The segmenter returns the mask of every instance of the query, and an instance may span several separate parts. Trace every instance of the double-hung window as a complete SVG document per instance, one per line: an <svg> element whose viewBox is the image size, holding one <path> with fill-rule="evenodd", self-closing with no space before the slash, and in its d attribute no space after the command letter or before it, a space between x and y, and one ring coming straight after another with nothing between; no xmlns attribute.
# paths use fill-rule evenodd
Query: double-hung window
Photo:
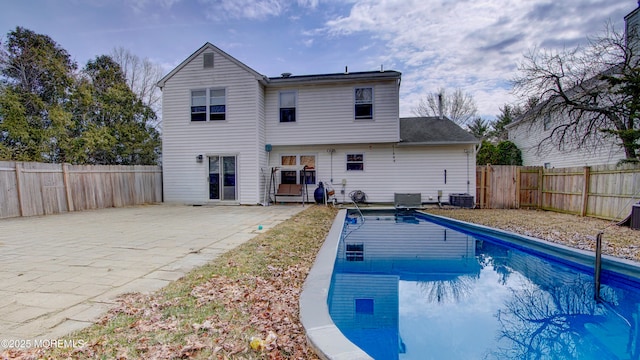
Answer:
<svg viewBox="0 0 640 360"><path fill-rule="evenodd" d="M355 88L355 119L373 119L373 87L363 87L361 88Z"/></svg>
<svg viewBox="0 0 640 360"><path fill-rule="evenodd" d="M195 90L191 92L191 121L206 121L207 116L207 107L206 105L207 101L206 90Z"/></svg>
<svg viewBox="0 0 640 360"><path fill-rule="evenodd" d="M210 88L212 89L196 90L191 90L191 121L205 121L226 120L226 90L223 88Z"/></svg>
<svg viewBox="0 0 640 360"><path fill-rule="evenodd" d="M280 122L296 122L296 115L297 91L283 91L279 93L279 96Z"/></svg>
<svg viewBox="0 0 640 360"><path fill-rule="evenodd" d="M210 89L209 106L209 120L225 120L226 116L226 94L225 89Z"/></svg>
<svg viewBox="0 0 640 360"><path fill-rule="evenodd" d="M281 164L283 168L281 171L281 184L316 184L316 172L315 165L316 159L315 155L283 155L281 158Z"/></svg>
<svg viewBox="0 0 640 360"><path fill-rule="evenodd" d="M363 171L364 169L364 155L361 153L355 153L353 154L347 154L346 165L346 170L349 171Z"/></svg>

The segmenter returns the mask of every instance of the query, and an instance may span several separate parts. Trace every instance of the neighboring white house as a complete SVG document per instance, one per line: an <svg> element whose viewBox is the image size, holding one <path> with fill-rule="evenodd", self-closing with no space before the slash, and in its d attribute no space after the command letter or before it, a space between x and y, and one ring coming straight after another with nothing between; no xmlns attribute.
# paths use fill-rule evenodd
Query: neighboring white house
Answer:
<svg viewBox="0 0 640 360"><path fill-rule="evenodd" d="M394 71L379 71L296 76L286 73L279 77L265 77L211 44L206 43L157 83L163 93L163 189L165 202L197 204L213 203L260 204L271 198L280 183L302 184L306 181L310 201L318 183L323 182L335 190L338 202L350 201L348 194L355 190L365 192L367 202L393 203L395 193L421 193L423 202L436 202L440 190L446 203L449 193L475 193L475 138L445 118L399 118L399 92L401 73ZM274 182L272 187L268 186L272 173ZM286 198L300 202L300 196Z"/></svg>
<svg viewBox="0 0 640 360"><path fill-rule="evenodd" d="M584 137L587 129L579 129L561 141L555 139L541 143L543 139L548 139L554 129L568 120L561 114L553 116L548 115L541 117L537 117L525 114L515 122L506 126L509 140L513 142L522 152L523 165L528 166L563 167L591 166L596 165L615 164L626 158L624 150L618 137L604 134L596 131L594 136ZM631 40L637 36L638 28L640 21L640 2L638 7L624 17L627 46L637 46L640 42ZM578 142L583 142L581 146L577 146Z"/></svg>
<svg viewBox="0 0 640 360"><path fill-rule="evenodd" d="M560 116L556 118L549 116L542 118L534 118L524 117L513 123L506 126L508 133L508 139L522 151L523 166L543 166L547 168L556 168L615 164L620 160L625 158L624 150L618 144L616 138L609 137L599 134L588 140L586 144L578 148L575 142L584 139L568 138L559 145L551 140L541 144L542 140L550 136L552 131L564 118Z"/></svg>

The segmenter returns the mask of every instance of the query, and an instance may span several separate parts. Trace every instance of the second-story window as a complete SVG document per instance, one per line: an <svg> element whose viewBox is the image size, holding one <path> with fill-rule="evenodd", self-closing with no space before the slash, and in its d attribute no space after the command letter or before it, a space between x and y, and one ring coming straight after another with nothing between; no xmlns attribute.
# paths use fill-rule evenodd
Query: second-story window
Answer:
<svg viewBox="0 0 640 360"><path fill-rule="evenodd" d="M210 88L212 89L196 90L191 90L191 121L205 121L226 120L226 90L223 88Z"/></svg>
<svg viewBox="0 0 640 360"><path fill-rule="evenodd" d="M296 122L296 115L297 91L281 91L279 95L280 122Z"/></svg>
<svg viewBox="0 0 640 360"><path fill-rule="evenodd" d="M362 88L355 88L355 119L373 119L373 87L364 87Z"/></svg>
<svg viewBox="0 0 640 360"><path fill-rule="evenodd" d="M225 89L210 89L210 93L209 110L210 108L209 120L225 120L226 116L226 94Z"/></svg>
<svg viewBox="0 0 640 360"><path fill-rule="evenodd" d="M207 105L206 107L207 99L206 94L206 90L196 90L191 92L191 121L206 121Z"/></svg>

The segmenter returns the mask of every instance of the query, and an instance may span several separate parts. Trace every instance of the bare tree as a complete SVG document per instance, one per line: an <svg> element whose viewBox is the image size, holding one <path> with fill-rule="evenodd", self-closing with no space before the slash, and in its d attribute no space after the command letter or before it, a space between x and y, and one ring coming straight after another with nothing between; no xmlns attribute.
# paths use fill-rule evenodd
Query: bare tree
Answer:
<svg viewBox="0 0 640 360"><path fill-rule="evenodd" d="M417 106L412 110L415 115L423 117L444 115L459 125L465 125L475 117L477 112L477 107L474 99L469 93L465 93L459 88L454 90L452 94L448 94L444 88L440 88L438 92L433 92L422 98Z"/></svg>
<svg viewBox="0 0 640 360"><path fill-rule="evenodd" d="M112 49L111 57L114 61L119 64L126 78L128 85L135 94L142 100L144 104L148 106L158 114L160 111L160 102L161 94L156 84L162 76L162 69L159 65L152 62L147 58L142 59L128 50L122 47Z"/></svg>
<svg viewBox="0 0 640 360"><path fill-rule="evenodd" d="M528 99L533 96L540 99L539 104L527 112L524 116L535 121L545 121L551 125L549 135L540 142L539 149L549 145L568 150L587 147L594 147L607 136L616 138L625 151L627 161L637 162L640 134L640 57L633 55L638 41L635 31L627 36L617 32L609 22L602 34L590 40L587 46L555 52L547 50L535 49L529 52L519 67L519 76L514 79L515 91Z"/></svg>

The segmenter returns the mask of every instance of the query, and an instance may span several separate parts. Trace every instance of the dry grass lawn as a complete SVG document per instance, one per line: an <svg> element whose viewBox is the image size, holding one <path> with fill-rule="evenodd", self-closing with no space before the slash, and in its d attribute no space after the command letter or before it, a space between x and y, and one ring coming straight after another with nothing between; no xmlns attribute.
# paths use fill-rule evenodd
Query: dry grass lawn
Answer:
<svg viewBox="0 0 640 360"><path fill-rule="evenodd" d="M0 359L255 359L317 359L316 355L307 345L305 333L298 318L298 302L303 283L337 213L337 209L321 206L311 206L304 211L204 266L151 295L128 294L119 298L119 305L110 311L95 325L80 332L68 335L67 339L83 339L87 345L76 349L30 349L25 351L9 350L0 353ZM265 342L270 332L278 336L275 341ZM255 342L256 350L249 345L252 337L264 340Z"/></svg>
<svg viewBox="0 0 640 360"><path fill-rule="evenodd" d="M316 354L307 346L305 334L298 317L298 298L307 274L336 214L336 209L319 206L312 206L301 213L190 274L152 295L129 294L119 298L119 305L107 314L95 325L81 332L69 335L67 339L84 339L87 345L77 349L32 349L25 351L8 350L0 354L0 358L39 359L43 358L104 359L170 359L174 358L207 359L317 359ZM587 250L593 250L595 235L604 230L605 253L615 256L640 261L640 231L615 226L606 221L544 211L514 210L461 210L429 209L431 213L503 229ZM255 349L250 346L252 336L264 341L271 332L278 338L271 342L254 341Z"/></svg>

